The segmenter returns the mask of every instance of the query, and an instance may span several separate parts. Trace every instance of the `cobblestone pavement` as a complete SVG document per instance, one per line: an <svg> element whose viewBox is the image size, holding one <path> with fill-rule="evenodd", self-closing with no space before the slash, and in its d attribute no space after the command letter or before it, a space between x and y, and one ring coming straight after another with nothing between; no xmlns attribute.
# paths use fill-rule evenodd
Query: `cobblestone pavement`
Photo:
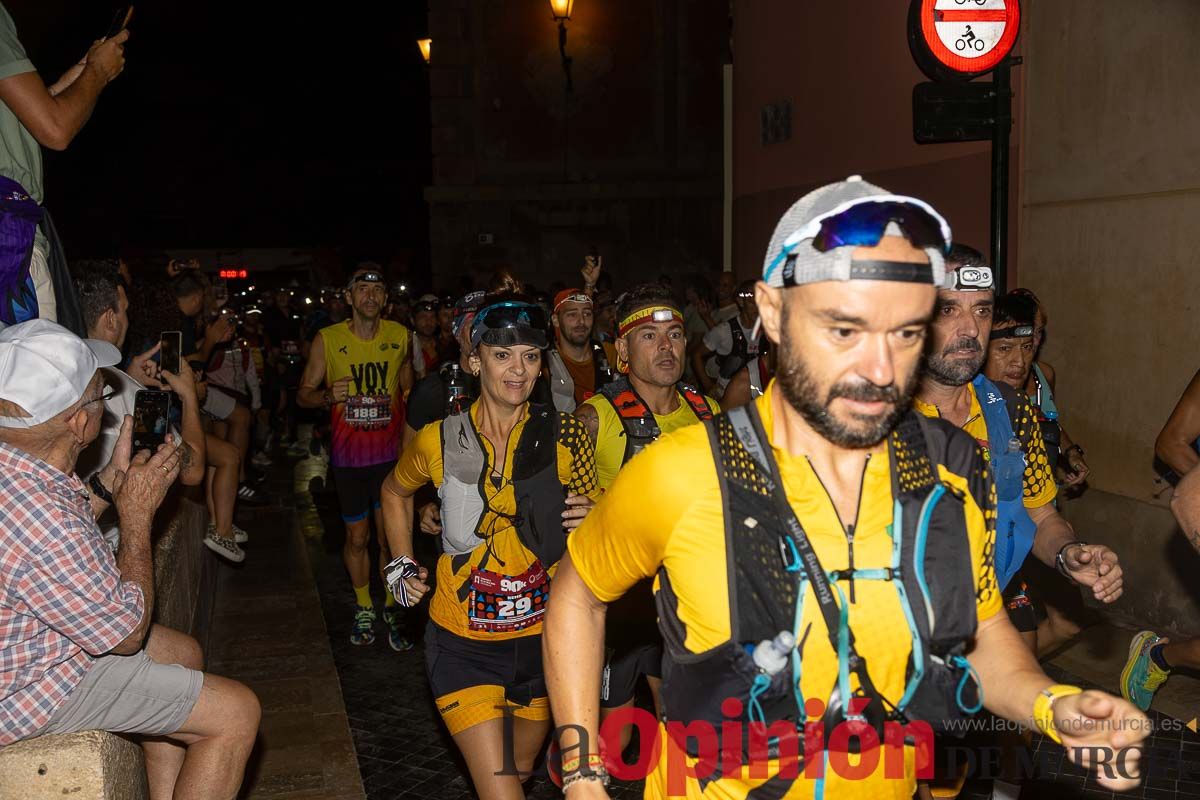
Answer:
<svg viewBox="0 0 1200 800"><path fill-rule="evenodd" d="M439 719L425 679L422 645L406 653L394 653L387 645L385 627L378 622L376 642L369 647L355 647L348 642L354 601L340 558L344 532L332 487L323 486L324 465L317 459L308 459L300 464L301 475L315 478L312 509L304 528L346 706L365 790L370 800L388 800L399 797L435 800L463 800L474 797L463 762ZM1119 796L1100 789L1085 773L1067 762L1060 747L1040 736L1034 737L1029 760L1036 768L1032 778L1024 782L1021 800L1144 797L1164 800L1192 798L1200 800L1200 737L1186 730L1165 730L1161 715L1154 714L1156 734L1148 742L1148 772L1141 788ZM545 777L535 777L528 786L528 797L538 800L562 797ZM991 781L969 780L960 796L966 800L983 800L990 797ZM641 795L641 783L621 783L611 792L616 800L633 800ZM432 564L434 539L418 537L419 561ZM407 622L411 633L418 641L426 620L419 610ZM383 589L377 575L373 577L373 593L377 607L383 602ZM1050 670L1057 681L1076 682L1070 676ZM308 480L298 479L297 486L308 486Z"/></svg>

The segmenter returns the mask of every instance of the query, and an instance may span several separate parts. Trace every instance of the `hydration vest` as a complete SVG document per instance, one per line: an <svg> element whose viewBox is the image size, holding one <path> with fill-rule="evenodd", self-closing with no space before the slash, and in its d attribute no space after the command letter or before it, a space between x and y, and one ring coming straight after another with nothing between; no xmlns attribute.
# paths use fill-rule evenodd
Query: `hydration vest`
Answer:
<svg viewBox="0 0 1200 800"><path fill-rule="evenodd" d="M1033 374L1036 387L1036 396L1034 400L1039 417L1038 421L1046 451L1049 464L1053 465L1057 464L1061 447L1061 429L1058 421L1059 413L1048 380L1036 361L1033 365Z"/></svg>
<svg viewBox="0 0 1200 800"><path fill-rule="evenodd" d="M972 382L981 407L988 434L990 463L997 493L997 515L995 553L994 559L998 585L1002 591L1019 569L1031 550L1036 533L1036 527L1023 503L1024 474L1027 457L1020 449L1010 453L1009 445L1016 437L1012 424L1019 398L1014 390L1005 384L994 384L981 373Z"/></svg>
<svg viewBox="0 0 1200 800"><path fill-rule="evenodd" d="M975 444L950 424L908 412L888 439L893 503L892 562L885 568L832 571L815 583L809 564L820 565L799 555L812 550L782 486L779 471L754 403L722 414L707 426L723 500L731 639L698 655L685 649L686 632L667 570L660 567L657 604L664 648L662 697L666 719L683 724L667 728L681 748L698 758L695 743L678 731L692 722L705 721L723 737L723 703L731 697L740 701L750 721L769 725L786 719L804 736L800 684L802 632L795 634L801 645L790 653L791 665L770 677L757 668L745 644L774 638L780 631L796 629L804 602L819 602L839 664L839 674L820 699L827 703L825 734L839 724L872 726L883 743L882 722L922 720L938 731L962 735L956 721L978 711L982 701L977 681L964 653L976 631L976 594L962 493L938 479L938 463L961 475L979 467ZM847 600L839 584L851 580L885 580L895 588L906 618L911 646L903 696L884 698L874 689L865 658L855 650L853 631L849 628ZM783 797L791 783L777 776L752 794L756 797ZM749 725L741 725L743 765L748 757ZM767 739L768 757L780 752L778 740ZM717 752L736 751L736 742L718 742ZM851 709L853 698L868 698L866 709ZM851 690L850 674L858 676L859 688Z"/></svg>
<svg viewBox="0 0 1200 800"><path fill-rule="evenodd" d="M627 376L623 376L601 388L597 393L604 396L614 408L623 425L626 442L622 465L660 436L661 432L651 410L634 389ZM688 384L680 382L675 385L682 401L690 407L700 422L713 420L713 412L703 394Z"/></svg>
<svg viewBox="0 0 1200 800"><path fill-rule="evenodd" d="M566 534L563 529L561 515L565 508L566 492L558 477L557 448L559 429L558 412L548 406L529 404L526 421L514 453L511 480L516 500L516 513L510 517L522 544L547 567L559 561L565 552ZM468 409L444 419L441 426L443 481L438 491L441 500L442 550L453 558L464 560L487 536L482 527L487 507L485 484L490 478L485 449L481 436L470 417ZM490 555L485 555L478 568L485 569ZM461 568L463 562L454 562L454 572Z"/></svg>
<svg viewBox="0 0 1200 800"><path fill-rule="evenodd" d="M720 377L725 380L729 380L743 367L747 365L750 361L766 352L766 336L762 334L753 343L748 340L742 329L739 317L735 316L726 322L730 329L732 340L732 348L729 354L717 357L717 364Z"/></svg>
<svg viewBox="0 0 1200 800"><path fill-rule="evenodd" d="M551 392L556 409L564 413L572 413L577 407L574 381L564 362L562 356L557 349L549 350L547 361L551 379ZM613 380L616 374L609 363L606 352L601 344L591 342L592 363L595 376L594 385L598 390Z"/></svg>

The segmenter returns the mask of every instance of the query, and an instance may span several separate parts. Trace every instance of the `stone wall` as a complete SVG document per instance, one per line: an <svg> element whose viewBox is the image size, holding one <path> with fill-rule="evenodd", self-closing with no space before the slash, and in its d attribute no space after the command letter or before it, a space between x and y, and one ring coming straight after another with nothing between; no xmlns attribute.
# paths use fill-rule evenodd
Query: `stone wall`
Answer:
<svg viewBox="0 0 1200 800"><path fill-rule="evenodd" d="M0 800L47 800L68 797L78 800L141 800L146 797L146 776L140 747L126 738L99 731L88 731L67 735L39 737L0 749ZM178 497L160 510L155 527L160 531L154 547L156 604L154 622L191 633L206 650L216 574L212 555L202 543L207 518L204 506Z"/></svg>

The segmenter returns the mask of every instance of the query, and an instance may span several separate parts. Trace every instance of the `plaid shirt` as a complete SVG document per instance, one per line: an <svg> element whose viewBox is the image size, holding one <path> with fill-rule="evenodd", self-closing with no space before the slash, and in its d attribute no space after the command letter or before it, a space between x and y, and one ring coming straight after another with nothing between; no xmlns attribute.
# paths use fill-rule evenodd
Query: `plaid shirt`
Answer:
<svg viewBox="0 0 1200 800"><path fill-rule="evenodd" d="M85 676L95 658L110 651L136 629L145 612L142 591L135 583L122 582L112 554L93 519L88 492L79 479L0 442L0 747L37 734Z"/></svg>

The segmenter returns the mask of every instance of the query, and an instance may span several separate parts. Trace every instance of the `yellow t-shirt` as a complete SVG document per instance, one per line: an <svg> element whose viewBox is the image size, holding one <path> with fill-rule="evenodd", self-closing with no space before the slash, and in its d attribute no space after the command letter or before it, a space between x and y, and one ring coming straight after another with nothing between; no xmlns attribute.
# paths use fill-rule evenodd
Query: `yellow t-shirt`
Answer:
<svg viewBox="0 0 1200 800"><path fill-rule="evenodd" d="M611 486L623 464L626 441L623 423L609 400L601 395L594 395L585 402L596 410L599 422L595 451L596 468L600 486L605 489ZM683 398L679 398L679 408L666 415L653 415L662 434L664 435L699 421L693 409ZM704 396L714 414L720 413L720 407L714 399Z"/></svg>
<svg viewBox="0 0 1200 800"><path fill-rule="evenodd" d="M483 484L487 498L481 529L492 533L468 554L454 557L444 553L439 556L436 571L436 590L430 602L430 616L434 623L457 636L488 641L540 634L542 626L541 620L519 630L496 632L471 628L472 596L460 597L460 590L471 582L474 569L486 570L508 580L523 579L538 560L522 543L509 517L517 511L514 485L510 481L516 447L528 417L528 404L520 420L511 432L499 481L484 480ZM573 416L560 413L557 449L557 469L560 482L570 492L596 498L601 494L596 480L592 443L582 424ZM444 477L441 441L441 420L424 426L409 447L405 448L394 470L396 480L412 492L429 482L440 487ZM482 437L487 465L494 468L496 452L488 438ZM539 607L544 603L544 590L530 593L529 599ZM471 422L478 427L479 400L470 409ZM551 578L557 565L541 565Z"/></svg>
<svg viewBox="0 0 1200 800"><path fill-rule="evenodd" d="M731 633L724 522L717 473L704 427L690 426L662 438L629 464L567 544L574 566L596 597L609 603L638 581L664 567L678 600L678 615L686 630L685 645L689 652L702 653L729 640ZM902 693L911 651L906 620L895 588L882 581L858 580L848 616L858 650L868 663L874 684L885 697L898 698ZM827 493L805 456L791 454L772 444L786 493L826 570L849 568L847 534ZM1001 611L1002 605L990 557L994 536L994 494L981 457L974 475L956 475L940 465L940 478L965 494L964 511L974 569L977 614L981 621ZM855 569L868 569L891 565L892 497L889 458L881 451L867 461L853 543ZM802 642L802 696L828 698L837 676L837 660L811 586L805 596L799 630L809 632ZM847 780L826 769L825 797L910 799L915 789L914 750L905 747L905 780L884 778L884 759L869 779ZM739 800L763 780L733 775L708 784L702 795L694 779L687 782L688 797ZM665 770L671 739L660 735L663 745L658 768L647 781L646 798L666 797ZM770 389L755 401L769 439L773 429L772 400L777 394ZM812 797L815 783L802 777L794 783L788 797ZM684 753L673 756L695 765ZM846 580L840 586L849 595Z"/></svg>
<svg viewBox="0 0 1200 800"><path fill-rule="evenodd" d="M1037 508L1054 501L1057 491L1052 468L1049 462L1037 415L1024 395L1018 397L1018 421L1012 426L1026 456L1026 465L1023 476L1023 503L1026 508ZM962 429L976 440L982 450L985 460L991 460L986 422L973 384L968 384L971 402L967 420ZM936 406L914 399L914 408L927 417L939 419L940 413Z"/></svg>

